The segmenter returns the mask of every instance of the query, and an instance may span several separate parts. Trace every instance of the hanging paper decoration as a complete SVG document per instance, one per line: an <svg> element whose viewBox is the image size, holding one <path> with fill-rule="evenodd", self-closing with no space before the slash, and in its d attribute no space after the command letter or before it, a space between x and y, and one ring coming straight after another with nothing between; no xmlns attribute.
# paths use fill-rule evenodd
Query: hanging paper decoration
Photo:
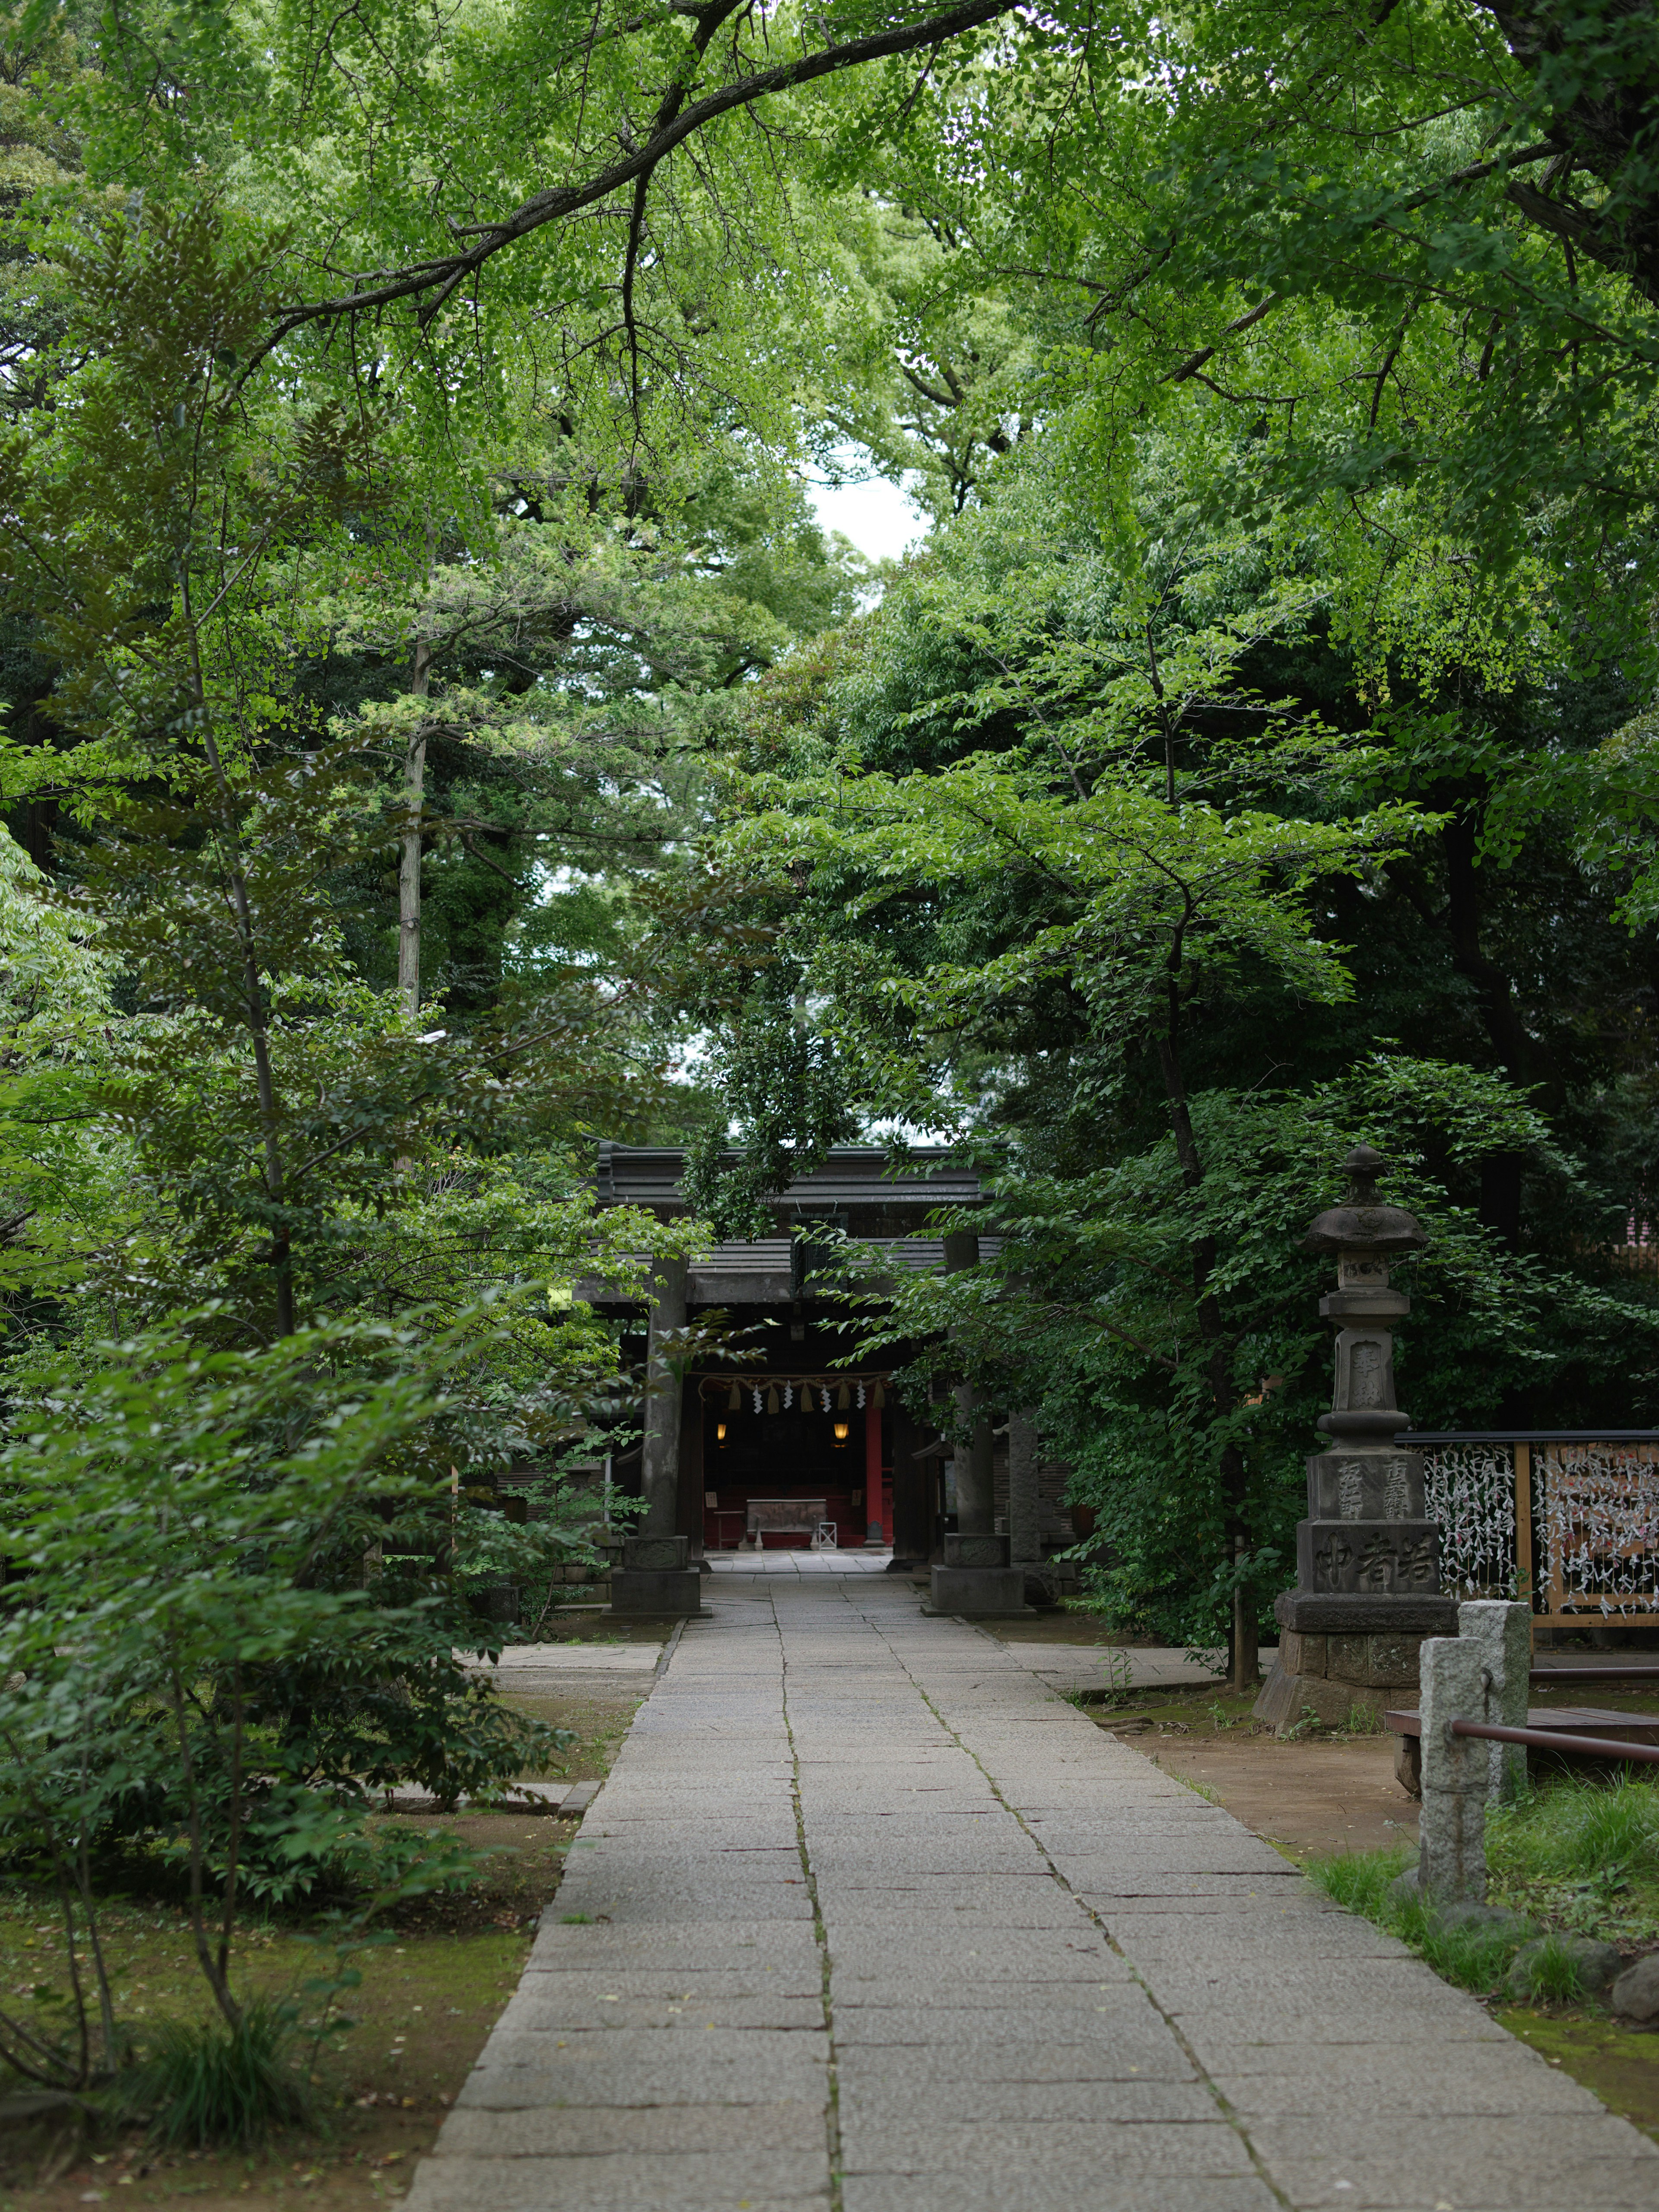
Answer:
<svg viewBox="0 0 1659 2212"><path fill-rule="evenodd" d="M783 1406L787 1410L793 1403L793 1382L786 1382L783 1389L782 1399Z"/></svg>
<svg viewBox="0 0 1659 2212"><path fill-rule="evenodd" d="M831 1395L828 1384L820 1386L821 1410L827 1413L831 1411Z"/></svg>
<svg viewBox="0 0 1659 2212"><path fill-rule="evenodd" d="M752 1389L753 1408L755 1413L758 1415L762 1410L763 1395L759 1385L755 1385Z"/></svg>
<svg viewBox="0 0 1659 2212"><path fill-rule="evenodd" d="M856 1385L856 1405L861 1410L866 1407L866 1394L865 1383L861 1381Z"/></svg>

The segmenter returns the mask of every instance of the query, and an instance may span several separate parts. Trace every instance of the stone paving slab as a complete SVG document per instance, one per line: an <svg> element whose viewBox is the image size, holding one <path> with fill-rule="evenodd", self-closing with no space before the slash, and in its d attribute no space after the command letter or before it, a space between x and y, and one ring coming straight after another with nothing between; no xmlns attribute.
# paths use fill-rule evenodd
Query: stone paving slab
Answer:
<svg viewBox="0 0 1659 2212"><path fill-rule="evenodd" d="M446 2126L453 2151L471 2156L546 2157L686 2152L781 2151L817 2155L823 2142L823 2116L817 2103L737 2107L713 2104L663 2105L642 2110L632 2107L544 2107L511 2112L459 2109Z"/></svg>
<svg viewBox="0 0 1659 2212"><path fill-rule="evenodd" d="M1085 2212L1282 2212L1285 2202L1255 2173L1178 2179L1169 2175L1122 2181L1109 2171L1090 2176L1085 2196L1080 2193L1079 2176L999 2164L991 2170L967 2175L956 2171L927 2179L908 2174L848 2175L841 2195L842 2212L1048 2212L1060 2204Z"/></svg>
<svg viewBox="0 0 1659 2212"><path fill-rule="evenodd" d="M967 1622L924 1620L908 1580L814 1569L714 1577L710 1619L688 1624L586 1819L524 1978L410 2190L415 2212L1621 2212L1659 2206L1659 2150L1382 1934L1338 1911L1267 1845L1064 1702L1018 1650Z"/></svg>
<svg viewBox="0 0 1659 2212"><path fill-rule="evenodd" d="M1187 2119L1164 2114L1152 2121L978 2122L969 2120L942 2126L933 2120L866 2124L859 2118L842 2129L842 2172L906 2174L927 2179L952 2173L970 2175L1019 2160L1069 2177L1073 2191L1088 2188L1097 2175L1109 2172L1115 2180L1157 2175L1183 2176L1250 2173L1249 2153L1237 2131L1218 2117L1212 2106L1204 2119Z"/></svg>

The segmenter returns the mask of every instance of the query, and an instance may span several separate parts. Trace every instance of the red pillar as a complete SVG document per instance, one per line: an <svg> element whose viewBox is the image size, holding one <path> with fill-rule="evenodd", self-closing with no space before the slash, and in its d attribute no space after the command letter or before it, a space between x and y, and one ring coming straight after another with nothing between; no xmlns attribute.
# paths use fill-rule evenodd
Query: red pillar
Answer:
<svg viewBox="0 0 1659 2212"><path fill-rule="evenodd" d="M890 1543L891 1533L883 1483L882 1412L874 1401L873 1390L867 1390L865 1408L865 1497L867 1543Z"/></svg>

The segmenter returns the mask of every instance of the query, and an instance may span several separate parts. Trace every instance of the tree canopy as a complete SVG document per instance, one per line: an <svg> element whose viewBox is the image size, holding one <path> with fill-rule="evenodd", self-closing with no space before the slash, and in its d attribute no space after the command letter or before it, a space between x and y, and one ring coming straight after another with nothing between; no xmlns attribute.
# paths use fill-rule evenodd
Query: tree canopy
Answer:
<svg viewBox="0 0 1659 2212"><path fill-rule="evenodd" d="M1401 1369L1419 1420L1649 1423L1659 1401L1655 1032L1659 989L1651 453L1659 306L1654 21L1617 0L1520 13L1468 0L1051 11L837 0L828 10L380 1L331 16L282 0L94 10L34 0L0 24L0 508L4 1370L21 1496L135 1480L86 1442L100 1406L149 1403L185 1439L221 1401L276 1487L298 1484L341 1596L380 1516L387 1616L424 1605L445 1636L487 1634L471 1595L510 1551L492 1486L529 1461L565 1486L558 1543L580 1547L574 1474L638 1405L620 1336L574 1298L580 1278L757 1227L769 1194L837 1140L945 1136L982 1161L1000 1261L850 1304L866 1341L930 1346L904 1381L920 1408L933 1363L1037 1417L1097 1522L1097 1573L1123 1616L1194 1638L1279 1588L1323 1355L1296 1234L1356 1139L1378 1143L1432 1233ZM807 477L869 465L910 483L933 529L904 567L866 560L815 520ZM597 1133L684 1142L700 1224L595 1216L586 1184ZM269 1748L309 1789L313 1735L280 1654L264 1679ZM362 1377L362 1468L294 1454ZM235 1476L216 1458L201 1477L236 1542ZM40 1575L63 1571L40 1504ZM423 1664L399 1626L386 1669Z"/></svg>

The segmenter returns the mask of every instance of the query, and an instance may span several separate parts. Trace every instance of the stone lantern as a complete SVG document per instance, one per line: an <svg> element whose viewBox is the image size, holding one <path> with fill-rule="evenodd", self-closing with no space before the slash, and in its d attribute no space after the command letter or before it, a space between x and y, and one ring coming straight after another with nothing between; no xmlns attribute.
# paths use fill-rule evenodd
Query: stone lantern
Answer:
<svg viewBox="0 0 1659 2212"><path fill-rule="evenodd" d="M1342 1164L1352 1183L1347 1201L1318 1215L1300 1249L1335 1257L1338 1287L1321 1300L1321 1314L1337 1325L1333 1408L1318 1423L1332 1443L1307 1461L1309 1517L1297 1526L1297 1584L1274 1603L1281 1632L1279 1656L1255 1708L1255 1716L1285 1734L1310 1713L1326 1725L1345 1725L1357 1708L1372 1715L1418 1687L1418 1650L1425 1636L1457 1634L1457 1603L1440 1591L1437 1531L1425 1514L1423 1458L1395 1442L1410 1418L1395 1405L1392 1328L1411 1310L1408 1295L1389 1285L1390 1262L1425 1248L1425 1234L1409 1212L1379 1201L1375 1185L1387 1163L1370 1146L1360 1146Z"/></svg>

